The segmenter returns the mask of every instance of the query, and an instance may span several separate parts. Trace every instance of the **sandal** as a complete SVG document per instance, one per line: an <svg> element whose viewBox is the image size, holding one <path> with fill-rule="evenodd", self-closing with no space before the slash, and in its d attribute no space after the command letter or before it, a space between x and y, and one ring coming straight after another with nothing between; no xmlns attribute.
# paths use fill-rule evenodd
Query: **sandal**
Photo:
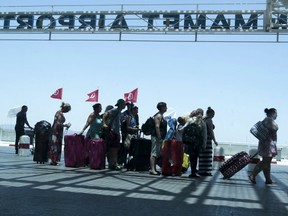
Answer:
<svg viewBox="0 0 288 216"><path fill-rule="evenodd" d="M267 181L265 181L265 184L271 184L269 185L273 184L276 184L278 182L271 180Z"/></svg>
<svg viewBox="0 0 288 216"><path fill-rule="evenodd" d="M160 174L160 172L157 172L155 173L151 171L148 173L151 175L159 176Z"/></svg>
<svg viewBox="0 0 288 216"><path fill-rule="evenodd" d="M249 177L248 175L249 180L252 184L256 184L256 180L250 175Z"/></svg>

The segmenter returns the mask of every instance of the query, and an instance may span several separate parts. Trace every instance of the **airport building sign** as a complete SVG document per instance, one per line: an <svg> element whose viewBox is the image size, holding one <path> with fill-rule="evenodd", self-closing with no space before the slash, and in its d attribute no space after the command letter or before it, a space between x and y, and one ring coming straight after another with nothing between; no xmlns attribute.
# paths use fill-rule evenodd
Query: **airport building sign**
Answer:
<svg viewBox="0 0 288 216"><path fill-rule="evenodd" d="M85 32L117 32L121 31L130 32L161 32L165 31L170 32L209 32L213 31L232 32L254 32L281 31L287 30L287 12L274 12L267 16L264 10L249 10L245 11L241 10L229 11L198 11L172 10L170 11L86 11L30 12L0 12L0 32L43 31L53 31Z"/></svg>

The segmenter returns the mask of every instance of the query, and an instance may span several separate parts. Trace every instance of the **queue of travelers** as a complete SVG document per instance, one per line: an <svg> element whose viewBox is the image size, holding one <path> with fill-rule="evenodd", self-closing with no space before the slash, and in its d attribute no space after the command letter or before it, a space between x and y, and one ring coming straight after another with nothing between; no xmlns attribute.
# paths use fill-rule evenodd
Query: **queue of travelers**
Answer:
<svg viewBox="0 0 288 216"><path fill-rule="evenodd" d="M110 106L110 109L105 111L101 118L100 114L101 110L101 104L99 103L93 105L94 112L89 115L86 123L79 134L83 134L85 130L89 127L86 137L91 139L103 138L106 140L107 150L107 159L109 169L116 170L120 170L126 166L128 150L124 144L128 135L137 135L141 130L139 126L138 107L131 103L125 103L124 99L119 99L115 105L115 109ZM175 132L171 137L182 141L182 134L185 128L192 124L200 128L201 143L197 143L199 140L194 140L192 145L188 145L189 141L186 142L187 146L185 147L190 159L191 169L192 171L190 176L191 178L198 177L197 172L203 176L211 176L212 166L212 140L217 146L217 142L213 131L214 127L212 119L214 117L215 113L213 109L209 107L204 118L203 117L203 109L198 109L193 111L187 116L180 117L175 121ZM152 142L150 158L150 175L160 175L161 173L157 169L157 162L161 155L161 149L163 142L167 137L168 126L164 114L167 110L167 104L164 102L159 102L156 107L158 112L154 115L155 127L151 135L151 144ZM199 160L200 151L201 152L201 156L204 160ZM199 162L199 170L197 170L198 160ZM124 111L121 111L126 107L128 108ZM105 130L100 130L102 126ZM110 133L106 132L110 129Z"/></svg>
<svg viewBox="0 0 288 216"><path fill-rule="evenodd" d="M162 175L157 169L157 162L161 155L161 148L164 142L168 138L183 142L184 146L184 150L189 156L191 171L190 178L198 178L201 176L212 176L212 164L213 144L218 145L214 132L215 127L213 123L213 118L216 112L209 106L204 116L204 110L200 108L192 111L188 116L180 116L169 123L169 131L167 120L164 115L167 110L167 104L164 102L159 102L156 107L158 112L153 116L154 122L154 129L151 136L150 170L149 175ZM120 170L127 165L127 157L129 153L125 144L130 135L137 137L141 131L139 124L138 107L131 103L126 103L123 99L119 99L114 106L108 105L103 114L99 114L103 111L101 103L97 103L92 106L93 112L89 114L86 122L79 134L83 135L86 129L89 128L85 136L89 139L103 139L106 143L106 153L108 164L108 168L114 170ZM256 184L256 176L262 170L266 179L266 184L271 184L275 183L270 176L270 165L272 158L277 155L277 149L276 145L278 125L274 122L277 117L277 111L275 108L267 109L266 107L265 112L267 116L263 121L267 127L271 131L271 135L266 144L267 148L263 148L263 143L259 142L258 146L259 154L264 158L257 165L249 177L251 183ZM71 110L70 104L62 102L60 109L55 113L52 129L52 138L49 151L49 155L51 160L51 165L57 165L61 159L61 153L63 138L63 132L64 128L68 129L71 125L70 123L65 124L65 118L64 114ZM24 124L31 128L27 120L26 113L28 108L25 104L17 115L15 128L16 132L15 151L17 155L17 146L20 136L24 134ZM127 110L123 111L126 106Z"/></svg>

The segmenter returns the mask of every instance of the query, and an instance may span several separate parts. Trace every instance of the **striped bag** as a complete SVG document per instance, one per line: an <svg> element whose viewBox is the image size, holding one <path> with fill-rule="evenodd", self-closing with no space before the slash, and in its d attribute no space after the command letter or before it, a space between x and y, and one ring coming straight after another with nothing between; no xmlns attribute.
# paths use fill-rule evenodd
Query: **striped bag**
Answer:
<svg viewBox="0 0 288 216"><path fill-rule="evenodd" d="M253 125L251 129L250 128L250 132L260 141L263 141L268 139L269 135L269 131L264 125L262 121L258 121L255 125Z"/></svg>

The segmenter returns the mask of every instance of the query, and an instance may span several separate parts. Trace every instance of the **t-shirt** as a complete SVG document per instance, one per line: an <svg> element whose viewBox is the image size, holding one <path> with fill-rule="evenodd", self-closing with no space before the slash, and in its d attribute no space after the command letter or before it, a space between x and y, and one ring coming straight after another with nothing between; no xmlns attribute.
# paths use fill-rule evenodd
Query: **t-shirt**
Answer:
<svg viewBox="0 0 288 216"><path fill-rule="evenodd" d="M109 115L109 118L111 122L110 124L111 128L112 131L117 134L120 134L120 128L121 122L120 124L121 116L121 112L117 107L115 108L114 108L108 111Z"/></svg>

